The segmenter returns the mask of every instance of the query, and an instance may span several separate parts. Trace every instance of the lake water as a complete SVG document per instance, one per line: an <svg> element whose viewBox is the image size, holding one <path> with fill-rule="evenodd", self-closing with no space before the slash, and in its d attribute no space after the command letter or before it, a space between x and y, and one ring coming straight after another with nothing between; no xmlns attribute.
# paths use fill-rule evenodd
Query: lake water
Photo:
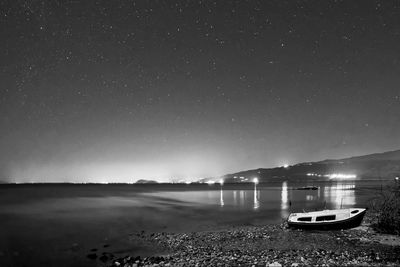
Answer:
<svg viewBox="0 0 400 267"><path fill-rule="evenodd" d="M86 259L85 255L93 248L103 248L107 244L107 251L118 255L128 253L145 255L153 253L152 248L143 247L128 236L143 231L197 231L221 229L232 226L278 223L287 218L290 212L327 208L366 207L371 198L377 195L382 185L382 181L323 181L310 184L287 182L273 182L264 184L212 185L0 185L0 266L68 266L72 265L95 266L95 262ZM309 185L319 186L319 190L296 190L296 188Z"/></svg>

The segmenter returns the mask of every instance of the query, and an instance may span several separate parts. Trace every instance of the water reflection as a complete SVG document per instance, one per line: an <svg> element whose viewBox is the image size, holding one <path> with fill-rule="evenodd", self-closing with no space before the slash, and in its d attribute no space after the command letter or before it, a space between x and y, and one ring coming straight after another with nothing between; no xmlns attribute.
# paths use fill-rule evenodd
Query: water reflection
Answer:
<svg viewBox="0 0 400 267"><path fill-rule="evenodd" d="M246 193L244 190L240 190L239 192L240 206L244 206Z"/></svg>
<svg viewBox="0 0 400 267"><path fill-rule="evenodd" d="M304 191L307 192L306 195L306 200L309 201L317 201L319 200L321 195L321 191L320 187L318 187L317 192L317 194L315 194L316 192L312 190L313 191Z"/></svg>
<svg viewBox="0 0 400 267"><path fill-rule="evenodd" d="M317 197L312 195L306 195L306 200L309 201L313 201L317 199Z"/></svg>
<svg viewBox="0 0 400 267"><path fill-rule="evenodd" d="M257 192L257 185L255 182L254 189L254 199L253 204L254 202L253 209L258 209L260 207L259 196L258 198L259 192L258 190Z"/></svg>
<svg viewBox="0 0 400 267"><path fill-rule="evenodd" d="M216 185L209 189L204 186L206 190L198 190L202 189L199 185L191 187L189 186L184 190L180 188L171 190L167 190L163 189L155 192L144 192L139 194L139 196L132 194L132 198L139 203L146 203L146 205L153 205L161 208L165 205L178 205L186 207L193 206L205 206L222 210L245 212L249 214L254 214L263 220L279 220L288 216L292 212L296 212L320 210L324 208L329 209L334 209L347 208L367 205L367 200L371 197L372 188L378 188L373 182L347 181L315 181L311 184L319 187L319 190L298 190L298 188L311 185L304 181L276 181L268 183L256 184L230 184L222 186Z"/></svg>
<svg viewBox="0 0 400 267"><path fill-rule="evenodd" d="M281 209L284 210L288 208L288 190L287 183L285 180L282 184L281 197Z"/></svg>
<svg viewBox="0 0 400 267"><path fill-rule="evenodd" d="M285 180L282 184L281 195L281 217L284 218L288 217L289 215L289 209L288 211L289 206L288 189L287 183Z"/></svg>
<svg viewBox="0 0 400 267"><path fill-rule="evenodd" d="M220 206L223 207L224 205L223 190L221 185L220 194Z"/></svg>
<svg viewBox="0 0 400 267"><path fill-rule="evenodd" d="M304 210L309 211L318 210L326 208L331 209L336 209L353 207L357 204L355 188L355 181L328 181L316 190L297 190L295 189L305 184L298 184L287 182L283 182L280 189L280 212L283 219L288 216L290 212L295 212Z"/></svg>
<svg viewBox="0 0 400 267"><path fill-rule="evenodd" d="M270 183L238 185L227 184L221 187L218 185L213 186L211 190L199 190L200 186L186 189L171 190L167 190L155 192L144 192L139 195L142 199L132 193L132 199L149 206L153 205L160 209L166 210L168 206L197 207L207 207L207 209L213 209L218 210L218 214L223 211L221 217L225 213L235 215L236 210L242 218L257 218L257 222L266 221L280 222L282 219L286 219L292 212L312 211L324 209L335 209L366 206L367 201L371 196L371 190L364 190L365 186L376 188L375 184L367 183L360 183L360 181L314 181L312 185L320 187L320 190L298 190L298 188L311 185L302 181L293 181L289 180Z"/></svg>
<svg viewBox="0 0 400 267"><path fill-rule="evenodd" d="M347 207L351 207L356 204L355 191L355 182L345 182L337 181L336 184L331 185L325 192L326 196L324 197L328 198L331 203L333 207L333 208L338 209Z"/></svg>

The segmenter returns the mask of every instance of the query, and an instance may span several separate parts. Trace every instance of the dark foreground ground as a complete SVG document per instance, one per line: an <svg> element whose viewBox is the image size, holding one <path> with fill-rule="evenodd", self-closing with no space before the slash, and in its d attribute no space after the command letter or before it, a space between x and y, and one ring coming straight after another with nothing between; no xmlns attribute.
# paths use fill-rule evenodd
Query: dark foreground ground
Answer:
<svg viewBox="0 0 400 267"><path fill-rule="evenodd" d="M378 234L369 227L368 222L354 229L334 231L307 231L287 229L285 224L270 225L261 227L249 226L232 228L227 230L183 233L168 233L162 232L154 233L140 232L131 234L129 238L135 242L159 252L152 256L132 255L128 252L123 255L114 255L108 252L112 246L92 249L86 256L96 262L98 266L400 266L400 237L388 235Z"/></svg>

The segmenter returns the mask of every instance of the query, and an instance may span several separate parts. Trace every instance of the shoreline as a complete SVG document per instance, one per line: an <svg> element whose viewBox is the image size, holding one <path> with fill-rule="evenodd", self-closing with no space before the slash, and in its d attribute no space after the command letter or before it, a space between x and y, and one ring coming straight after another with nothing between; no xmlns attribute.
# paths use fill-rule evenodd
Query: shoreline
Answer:
<svg viewBox="0 0 400 267"><path fill-rule="evenodd" d="M309 231L288 229L285 223L260 226L243 226L229 227L229 229L180 233L152 232L143 231L130 234L128 238L133 242L145 248L151 248L154 252L150 255L135 255L125 251L121 253L113 253L109 250L93 251L86 256L95 261L97 266L124 266L128 267L149 266L396 266L400 265L400 236L380 234L376 232L370 227L371 214L361 226L347 230L327 231Z"/></svg>

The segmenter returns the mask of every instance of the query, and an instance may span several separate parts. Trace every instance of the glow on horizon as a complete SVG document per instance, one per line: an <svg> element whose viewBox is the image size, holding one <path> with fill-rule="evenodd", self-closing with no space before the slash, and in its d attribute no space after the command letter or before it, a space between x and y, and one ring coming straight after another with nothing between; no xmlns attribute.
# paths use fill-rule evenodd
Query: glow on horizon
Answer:
<svg viewBox="0 0 400 267"><path fill-rule="evenodd" d="M46 182L87 183L133 183L141 179L150 180L154 180L158 182L172 182L176 181L187 182L193 182L206 177L216 177L229 171L220 168L221 162L211 155L195 156L186 156L184 157L171 156L168 160L163 158L151 160L146 159L127 161L114 162L110 161L87 161L78 159L53 162L27 162L17 165L11 166L8 176L8 181L24 183L29 182L33 183L40 182Z"/></svg>
<svg viewBox="0 0 400 267"><path fill-rule="evenodd" d="M148 165L137 165L118 163L95 163L90 164L67 164L63 165L59 164L39 165L34 165L19 169L15 171L12 176L13 180L17 180L20 182L30 181L41 182L61 182L84 183L130 183L135 182L140 179L156 180L159 182L168 182L170 177L172 176L164 166Z"/></svg>
<svg viewBox="0 0 400 267"><path fill-rule="evenodd" d="M328 174L329 179L353 179L357 178L357 176L353 174L346 174L338 173L334 173L332 174Z"/></svg>

